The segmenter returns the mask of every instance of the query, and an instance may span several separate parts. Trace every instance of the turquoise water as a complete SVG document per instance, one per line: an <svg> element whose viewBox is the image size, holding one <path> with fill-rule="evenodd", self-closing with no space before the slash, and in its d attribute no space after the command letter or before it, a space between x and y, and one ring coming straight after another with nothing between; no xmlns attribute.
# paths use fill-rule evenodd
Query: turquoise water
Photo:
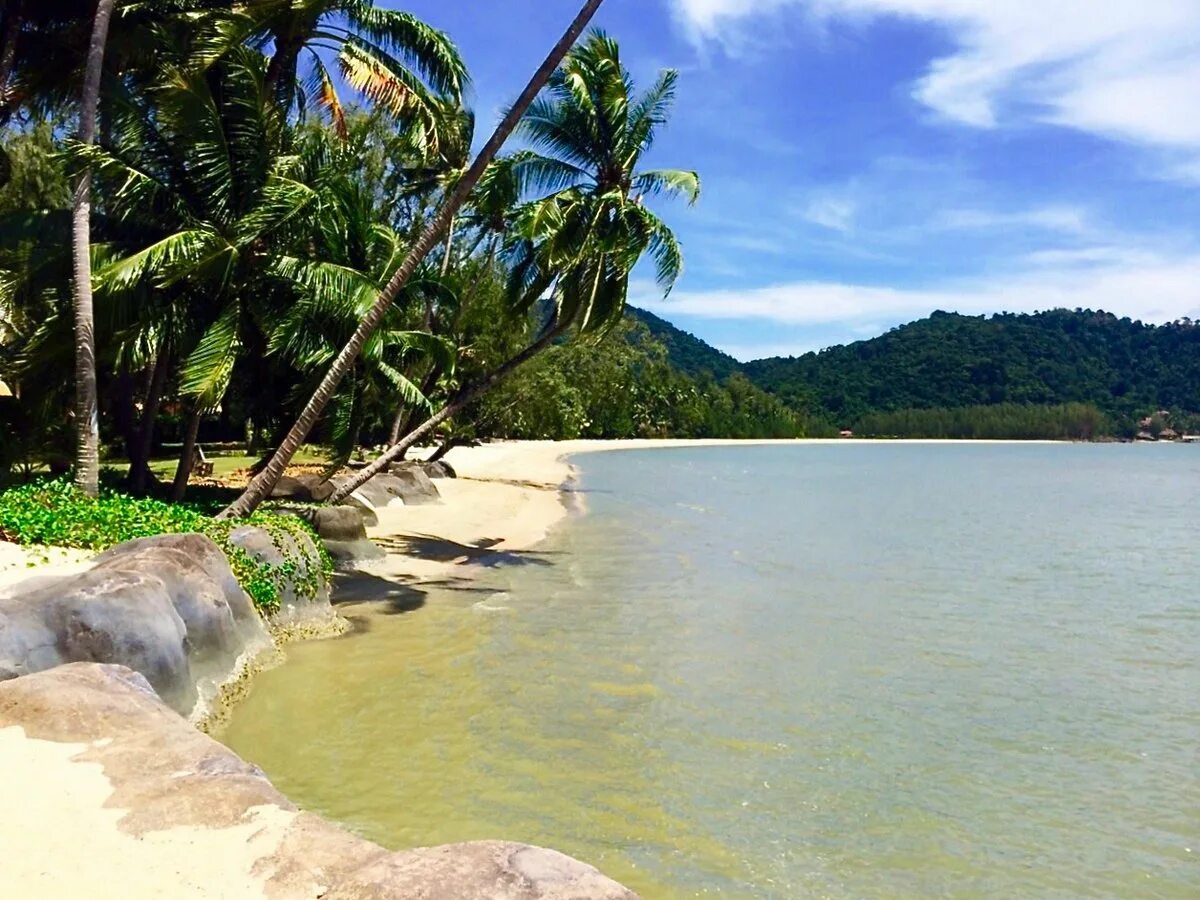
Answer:
<svg viewBox="0 0 1200 900"><path fill-rule="evenodd" d="M289 650L289 663L261 677L222 738L269 773L291 798L395 847L499 836L553 846L592 862L649 897L720 896L755 897L1200 897L1200 446L854 444L619 452L579 457L588 515L571 519L536 553L488 571L473 590L433 589L422 608L400 615L368 614L361 635Z"/></svg>

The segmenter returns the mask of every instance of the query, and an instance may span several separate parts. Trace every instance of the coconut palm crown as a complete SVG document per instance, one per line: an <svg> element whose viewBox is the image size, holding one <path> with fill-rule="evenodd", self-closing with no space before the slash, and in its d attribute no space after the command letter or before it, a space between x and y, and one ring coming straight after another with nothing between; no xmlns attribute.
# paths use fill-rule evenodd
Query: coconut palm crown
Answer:
<svg viewBox="0 0 1200 900"><path fill-rule="evenodd" d="M582 331L600 330L617 321L624 307L629 274L644 254L654 259L657 283L668 293L683 270L682 251L672 231L643 201L653 195L680 196L693 204L700 196L700 179L695 171L638 168L661 127L667 123L674 98L678 73L665 70L648 90L639 94L621 61L617 43L601 31L593 31L585 42L573 49L521 123L521 132L534 151L518 155L513 164L526 189L552 190L548 197L525 205L518 218L519 239L509 248L514 259L514 288L528 306L554 283L559 325L577 323Z"/></svg>

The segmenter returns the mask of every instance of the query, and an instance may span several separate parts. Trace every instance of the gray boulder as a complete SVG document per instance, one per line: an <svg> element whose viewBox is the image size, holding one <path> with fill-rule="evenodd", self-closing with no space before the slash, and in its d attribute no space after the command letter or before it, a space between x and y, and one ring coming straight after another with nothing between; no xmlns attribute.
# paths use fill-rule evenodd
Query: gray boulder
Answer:
<svg viewBox="0 0 1200 900"><path fill-rule="evenodd" d="M421 462L406 461L391 465L388 475L388 489L401 498L406 505L423 505L441 502L440 494ZM385 477L381 475L375 478Z"/></svg>
<svg viewBox="0 0 1200 900"><path fill-rule="evenodd" d="M332 494L334 487L330 482L315 475L302 475L294 477L285 475L280 478L272 492L271 498L301 502L323 502Z"/></svg>
<svg viewBox="0 0 1200 900"><path fill-rule="evenodd" d="M121 569L95 569L0 599L0 671L12 675L24 675L71 662L82 661L121 664L141 673L172 708L190 713L198 698L189 663L186 626L174 607L167 585L156 575Z"/></svg>
<svg viewBox="0 0 1200 900"><path fill-rule="evenodd" d="M213 697L224 683L239 673L245 658L271 645L263 622L236 579L223 552L210 538L199 534L177 534L144 538L119 545L98 556L91 571L60 578L40 578L15 586L0 598L0 680L76 661L122 664L142 674L174 709L190 715Z"/></svg>
<svg viewBox="0 0 1200 900"><path fill-rule="evenodd" d="M345 505L334 505L298 511L313 527L325 548L336 563L345 565L382 558L385 554L384 550L371 542L367 537L363 511L355 506Z"/></svg>
<svg viewBox="0 0 1200 900"><path fill-rule="evenodd" d="M297 566L295 576L282 584L280 591L280 610L275 617L290 622L314 618L325 619L333 614L329 602L329 587L321 570L321 557L313 539L306 534L280 531L278 539L265 529L254 526L242 526L230 531L230 542L261 563L277 567L289 561ZM310 513L312 510L299 510L297 514Z"/></svg>
<svg viewBox="0 0 1200 900"><path fill-rule="evenodd" d="M425 473L432 479L447 478L453 479L458 477L455 469L445 459L429 462L423 462L420 464Z"/></svg>

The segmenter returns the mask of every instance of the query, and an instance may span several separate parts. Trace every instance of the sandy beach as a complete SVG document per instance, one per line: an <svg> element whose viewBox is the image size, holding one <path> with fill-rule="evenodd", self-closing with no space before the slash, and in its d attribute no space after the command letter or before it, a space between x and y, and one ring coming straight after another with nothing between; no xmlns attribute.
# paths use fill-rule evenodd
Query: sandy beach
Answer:
<svg viewBox="0 0 1200 900"><path fill-rule="evenodd" d="M50 884L60 896L192 897L257 897L265 894L259 861L277 847L296 813L269 805L243 824L215 829L177 825L166 830L132 836L125 831L117 784L93 758L104 743L72 745L31 738L18 728L0 729L0 769L13 774L5 793L11 809L36 810L37 816L0 816L0 857L21 861L15 869L4 861L0 883L31 897ZM395 591L432 581L470 579L491 554L532 550L571 509L569 486L576 474L569 458L602 451L760 443L798 444L794 441L641 441L501 442L453 450L447 457L459 477L436 481L443 500L438 504L380 509L379 524L368 529L370 537L388 551L387 557L359 571L339 575L338 593L354 601L387 600ZM88 553L50 548L22 548L0 542L0 591L25 578L74 573L87 567ZM104 847L103 861L89 852L87 866L77 865L79 846ZM120 872L135 869L138 877L121 879Z"/></svg>

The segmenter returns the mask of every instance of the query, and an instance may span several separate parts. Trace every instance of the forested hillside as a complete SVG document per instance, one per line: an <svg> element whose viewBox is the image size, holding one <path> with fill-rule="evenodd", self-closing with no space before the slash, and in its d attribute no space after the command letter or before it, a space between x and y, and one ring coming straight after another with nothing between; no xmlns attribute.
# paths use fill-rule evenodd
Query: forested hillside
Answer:
<svg viewBox="0 0 1200 900"><path fill-rule="evenodd" d="M695 377L707 372L721 381L741 370L740 363L733 357L648 311L634 307L629 307L626 314L630 318L642 323L653 337L666 348L671 363L685 374Z"/></svg>
<svg viewBox="0 0 1200 900"><path fill-rule="evenodd" d="M831 423L849 428L871 414L914 409L949 409L1002 404L1040 405L1090 403L1109 415L1121 429L1137 417L1159 409L1193 412L1200 410L1200 326L1187 320L1161 326L1148 325L1102 312L1055 310L1030 315L1006 314L974 317L942 312L894 329L879 337L793 358L772 358L747 363L743 369L752 381L798 410L827 416Z"/></svg>

